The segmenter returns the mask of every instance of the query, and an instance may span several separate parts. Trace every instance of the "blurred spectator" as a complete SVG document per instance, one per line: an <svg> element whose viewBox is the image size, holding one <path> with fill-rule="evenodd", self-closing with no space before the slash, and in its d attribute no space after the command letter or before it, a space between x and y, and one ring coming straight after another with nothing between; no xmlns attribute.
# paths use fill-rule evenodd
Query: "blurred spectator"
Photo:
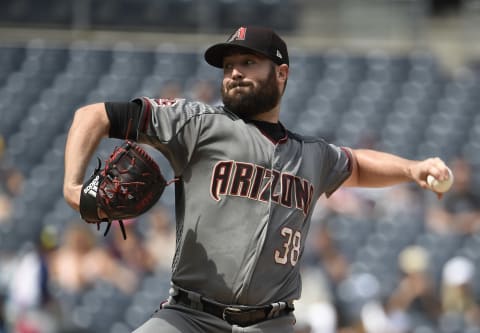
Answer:
<svg viewBox="0 0 480 333"><path fill-rule="evenodd" d="M378 196L373 199L375 202L375 217L387 217L395 220L399 218L404 219L408 218L414 221L423 221L425 212L424 205L424 194L416 185L412 186L409 184L402 184L381 190L380 188L376 190Z"/></svg>
<svg viewBox="0 0 480 333"><path fill-rule="evenodd" d="M314 266L305 266L302 270L302 298L295 303L297 324L295 326L295 332L324 333L335 333L337 326L337 312L333 304L333 291L322 269Z"/></svg>
<svg viewBox="0 0 480 333"><path fill-rule="evenodd" d="M12 200L21 194L23 190L24 177L22 173L17 169L9 165L9 163L3 163L1 159L1 139L0 142L0 224L7 223L10 219L13 212L13 205Z"/></svg>
<svg viewBox="0 0 480 333"><path fill-rule="evenodd" d="M339 285L338 290L339 306L338 310L341 315L339 319L339 332L366 333L371 331L367 330L374 327L371 321L375 321L377 325L381 325L382 329L386 328L388 321L383 309L371 311L375 308L378 309L380 294L380 284L378 280L373 274L367 273L355 273L350 275ZM382 333L389 331L383 330Z"/></svg>
<svg viewBox="0 0 480 333"><path fill-rule="evenodd" d="M361 311L361 318L362 326L366 333L397 333L397 332L390 321L385 311L383 304L376 300L367 302L362 308Z"/></svg>
<svg viewBox="0 0 480 333"><path fill-rule="evenodd" d="M13 329L15 333L53 333L58 332L58 325L56 321L51 318L48 314L43 311L29 311L22 314L15 324L14 329Z"/></svg>
<svg viewBox="0 0 480 333"><path fill-rule="evenodd" d="M24 176L23 175L19 170L15 168L11 168L8 173L7 175L6 184L6 188L9 194L13 195L11 196L16 196L20 195L23 191Z"/></svg>
<svg viewBox="0 0 480 333"><path fill-rule="evenodd" d="M23 189L24 177L22 173L16 168L11 166L4 165L0 167L0 193L3 192L12 197L18 196L22 193Z"/></svg>
<svg viewBox="0 0 480 333"><path fill-rule="evenodd" d="M128 268L135 272L137 275L142 276L147 273L153 272L155 268L155 261L151 254L147 250L135 227L136 220L125 220L124 222L127 239L124 239L120 227L115 222L112 228L112 234L108 239L109 242L108 249L112 256Z"/></svg>
<svg viewBox="0 0 480 333"><path fill-rule="evenodd" d="M445 194L442 200L432 203L427 215L427 223L430 228L436 232L445 234L453 232L464 234L471 234L477 231L480 225L480 197L472 187L472 168L468 161L462 158L458 158L451 162L452 173L454 174L455 180L450 191Z"/></svg>
<svg viewBox="0 0 480 333"><path fill-rule="evenodd" d="M311 245L313 250L317 255L318 260L328 279L332 285L336 285L346 277L349 271L349 263L347 259L337 247L331 236L330 230L325 227L315 227L312 236L312 243Z"/></svg>
<svg viewBox="0 0 480 333"><path fill-rule="evenodd" d="M5 146L6 146L4 137L0 134L0 162L4 156L5 150Z"/></svg>
<svg viewBox="0 0 480 333"><path fill-rule="evenodd" d="M421 246L412 245L407 247L400 253L398 263L403 275L398 285L387 301L386 307L391 323L398 332L408 332L418 325L425 324L434 327L440 314L441 310L440 300L436 291L434 280L430 273L430 260L428 252Z"/></svg>
<svg viewBox="0 0 480 333"><path fill-rule="evenodd" d="M7 296L6 311L8 324L15 327L14 331L18 333L40 333L55 332L59 314L58 306L56 301L52 296L49 289L50 279L48 268L48 256L54 244L50 242L44 242L45 238L40 236L36 244L30 243L25 244L21 251L17 255L14 260Z"/></svg>
<svg viewBox="0 0 480 333"><path fill-rule="evenodd" d="M177 81L172 80L167 82L161 87L158 98L174 99L173 98L185 97L183 95L183 89L181 84Z"/></svg>
<svg viewBox="0 0 480 333"><path fill-rule="evenodd" d="M22 173L17 169L13 167L8 166L0 164L0 224L7 223L10 219L13 212L13 206L12 199L22 194L23 188L24 177Z"/></svg>
<svg viewBox="0 0 480 333"><path fill-rule="evenodd" d="M63 236L63 242L57 250L51 255L50 266L53 280L61 287L74 293L79 292L85 288L88 283L87 272L83 270L85 258L95 250L95 241L94 236L87 227L79 223L75 223L67 227Z"/></svg>
<svg viewBox="0 0 480 333"><path fill-rule="evenodd" d="M151 257L153 257L156 267L170 272L175 249L175 244L176 240L174 226L171 216L165 207L156 205L153 209L149 211L147 216L148 228L146 233L145 246L147 251Z"/></svg>
<svg viewBox="0 0 480 333"><path fill-rule="evenodd" d="M134 292L138 282L137 277L134 272L121 264L111 255L105 250L96 244L96 239L89 227L82 220L69 225L65 232L63 242L57 250L52 253L50 261L50 268L52 275L52 280L58 284L58 286L72 293L78 293L84 290L97 280L103 280L110 283L126 293L130 293Z"/></svg>
<svg viewBox="0 0 480 333"><path fill-rule="evenodd" d="M320 197L314 210L314 215L311 220L325 219L337 214L346 215L360 218L372 215L374 206L373 205L373 201L368 197L367 193L372 193L376 190L345 188L340 188L335 192L333 193L331 197L327 198L324 196Z"/></svg>
<svg viewBox="0 0 480 333"><path fill-rule="evenodd" d="M0 225L9 221L12 214L12 211L13 207L12 202L10 196L6 195L7 194L0 193Z"/></svg>
<svg viewBox="0 0 480 333"><path fill-rule="evenodd" d="M209 80L198 80L194 82L194 83L191 89L192 100L196 101L200 101L209 104L214 105L218 105L222 103L219 97L219 85Z"/></svg>
<svg viewBox="0 0 480 333"><path fill-rule="evenodd" d="M347 258L340 250L333 239L329 229L323 221L315 220L312 224L307 243L303 261L305 265L302 271L302 277L303 291L301 300L297 302L297 318L300 324L305 325L304 329L309 329L311 333L321 333L335 332L339 321L343 321L338 316L337 291L338 285L346 278L349 271L349 263ZM323 218L327 219L336 213L330 212L329 216Z"/></svg>
<svg viewBox="0 0 480 333"><path fill-rule="evenodd" d="M26 244L25 247L29 247L29 249L19 253L16 268L11 280L9 295L9 302L15 307L20 310L34 308L44 304L48 301L49 297L48 292L48 271L45 259L37 249L31 244Z"/></svg>
<svg viewBox="0 0 480 333"><path fill-rule="evenodd" d="M473 289L473 285L475 273L475 267L473 262L465 257L458 256L450 259L446 262L443 268L442 275L441 295L443 316L454 315L460 316L466 326L473 326L480 327L480 307L475 297L475 293Z"/></svg>

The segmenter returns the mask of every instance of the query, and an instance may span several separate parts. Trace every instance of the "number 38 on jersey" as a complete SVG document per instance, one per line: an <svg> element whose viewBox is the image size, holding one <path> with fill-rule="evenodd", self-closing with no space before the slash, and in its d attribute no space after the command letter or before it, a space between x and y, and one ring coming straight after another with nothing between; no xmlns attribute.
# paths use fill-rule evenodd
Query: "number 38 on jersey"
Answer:
<svg viewBox="0 0 480 333"><path fill-rule="evenodd" d="M292 266L296 265L299 259L301 248L301 235L300 231L295 231L288 227L283 227L280 232L280 233L284 240L283 247L281 250L275 250L274 257L276 263L284 265L289 264Z"/></svg>

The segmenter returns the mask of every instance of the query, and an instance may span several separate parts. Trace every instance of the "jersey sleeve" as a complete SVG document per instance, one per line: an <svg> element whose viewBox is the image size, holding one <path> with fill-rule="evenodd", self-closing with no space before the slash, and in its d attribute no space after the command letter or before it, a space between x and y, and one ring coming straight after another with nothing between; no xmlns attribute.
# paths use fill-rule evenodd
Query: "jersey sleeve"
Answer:
<svg viewBox="0 0 480 333"><path fill-rule="evenodd" d="M352 155L351 151L347 148L343 147L339 147L332 144L328 144L327 149L327 158L331 167L326 178L325 193L327 197L331 196L342 184L351 174L352 170Z"/></svg>
<svg viewBox="0 0 480 333"><path fill-rule="evenodd" d="M174 171L176 176L180 176L195 150L195 145L200 134L201 122L201 117L196 117L203 113L208 106L202 103L194 102L188 102L183 99L155 99L144 97L134 99L134 103L140 103L142 108L142 113L139 120L138 127L138 134L137 141L148 144L158 149L169 161Z"/></svg>

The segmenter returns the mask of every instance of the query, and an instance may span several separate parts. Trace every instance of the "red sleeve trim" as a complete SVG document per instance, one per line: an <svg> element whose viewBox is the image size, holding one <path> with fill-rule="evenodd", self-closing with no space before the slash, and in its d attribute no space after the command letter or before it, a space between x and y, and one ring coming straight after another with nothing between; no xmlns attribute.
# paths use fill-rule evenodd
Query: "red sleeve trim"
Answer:
<svg viewBox="0 0 480 333"><path fill-rule="evenodd" d="M143 132L147 130L149 119L151 119L151 104L148 100L147 98L142 98L142 100L144 104L144 110L142 115L142 119L141 130Z"/></svg>
<svg viewBox="0 0 480 333"><path fill-rule="evenodd" d="M348 171L351 172L352 172L353 166L353 157L352 153L350 149L345 147L341 147L340 149L347 155L348 161Z"/></svg>

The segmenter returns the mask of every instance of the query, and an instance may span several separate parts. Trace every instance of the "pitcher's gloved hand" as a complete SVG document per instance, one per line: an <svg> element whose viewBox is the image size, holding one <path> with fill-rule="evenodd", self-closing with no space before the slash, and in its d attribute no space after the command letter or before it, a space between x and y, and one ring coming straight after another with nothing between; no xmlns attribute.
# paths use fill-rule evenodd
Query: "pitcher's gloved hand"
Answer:
<svg viewBox="0 0 480 333"><path fill-rule="evenodd" d="M114 150L102 170L100 161L92 176L83 184L80 197L80 211L82 219L89 223L96 223L98 227L102 221L108 223L105 235L109 232L112 221L118 220L125 240L126 237L123 220L136 217L150 209L158 200L162 194L167 184L159 167L147 152L133 141L126 141ZM99 217L99 211L103 212L107 217Z"/></svg>

